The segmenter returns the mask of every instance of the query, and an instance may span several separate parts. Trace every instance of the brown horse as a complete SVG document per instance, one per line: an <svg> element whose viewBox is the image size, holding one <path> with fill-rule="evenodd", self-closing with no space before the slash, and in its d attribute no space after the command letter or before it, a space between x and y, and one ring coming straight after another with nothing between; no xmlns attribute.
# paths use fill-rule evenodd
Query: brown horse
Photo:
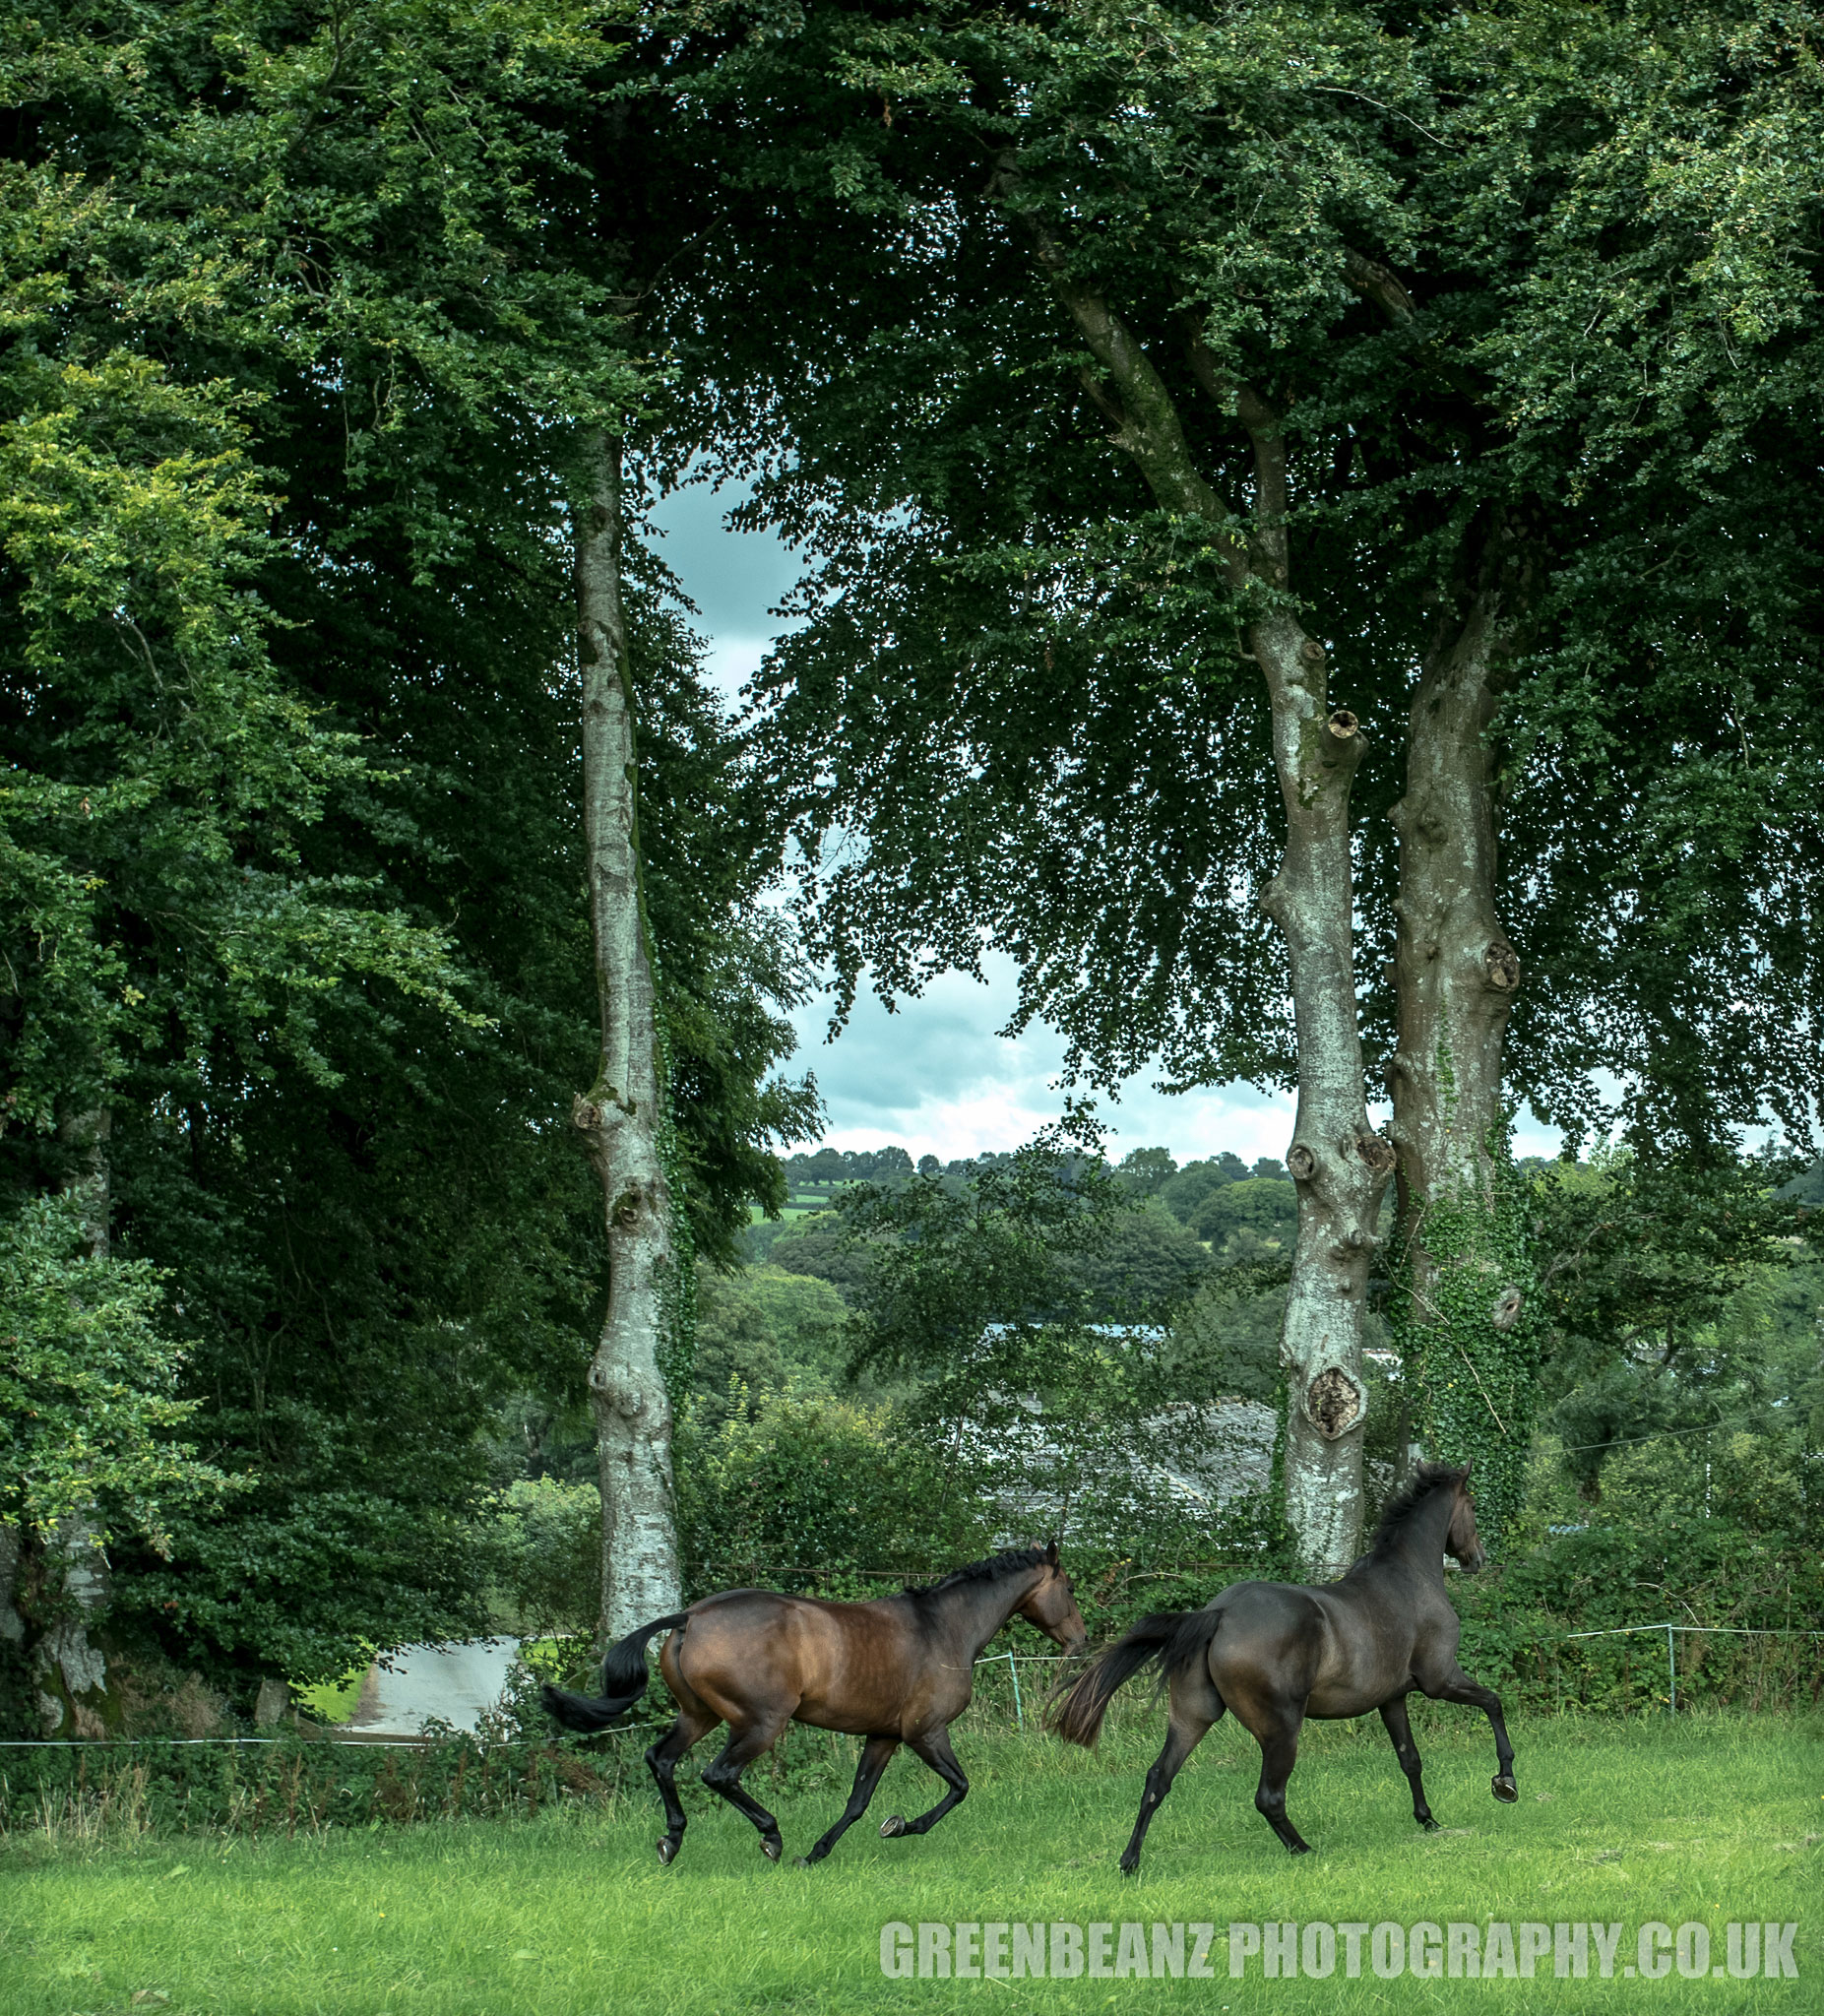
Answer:
<svg viewBox="0 0 1824 2016"><path fill-rule="evenodd" d="M1368 1552L1340 1581L1318 1588L1257 1582L1234 1583L1200 1611L1152 1615L1139 1622L1086 1670L1055 1710L1051 1727L1067 1740L1093 1746L1113 1692L1144 1666L1159 1661L1169 1692L1168 1739L1147 1777L1139 1817L1119 1866L1134 1873L1151 1819L1192 1749L1229 1708L1262 1747L1262 1769L1254 1803L1291 1853L1309 1852L1286 1811L1286 1794L1303 1719L1352 1719L1378 1708L1413 1793L1415 1817L1427 1830L1437 1827L1426 1800L1405 1702L1410 1691L1481 1708L1492 1725L1499 1766L1490 1790L1504 1803L1517 1800L1512 1752L1498 1696L1465 1676L1456 1660L1461 1625L1443 1585L1442 1558L1447 1551L1471 1574L1485 1564L1464 1469L1425 1464L1389 1507Z"/></svg>
<svg viewBox="0 0 1824 2016"><path fill-rule="evenodd" d="M667 1828L657 1849L663 1863L675 1858L687 1824L675 1786L675 1767L691 1746L723 1721L731 1728L727 1743L701 1781L753 1821L771 1860L783 1853L777 1820L739 1784L744 1768L771 1747L790 1721L866 1737L851 1795L842 1815L800 1862L818 1862L866 1809L882 1772L904 1742L950 1788L938 1804L912 1821L894 1814L879 1829L887 1837L924 1834L966 1796L969 1783L951 1747L947 1729L972 1699L974 1661L1010 1615L1022 1615L1072 1654L1083 1650L1088 1635L1053 1543L1047 1547L1011 1550L955 1571L934 1584L867 1603L836 1603L746 1589L721 1593L632 1633L612 1647L603 1663L601 1700L544 1687L544 1704L561 1726L580 1731L603 1729L639 1701L647 1687L644 1646L658 1631L671 1630L660 1652L660 1672L679 1710L671 1730L645 1754L664 1804Z"/></svg>

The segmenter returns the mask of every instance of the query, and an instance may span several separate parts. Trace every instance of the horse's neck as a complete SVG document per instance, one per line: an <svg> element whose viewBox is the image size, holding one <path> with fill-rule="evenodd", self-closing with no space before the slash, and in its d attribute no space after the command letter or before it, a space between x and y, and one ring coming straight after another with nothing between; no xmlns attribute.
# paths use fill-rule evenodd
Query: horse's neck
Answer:
<svg viewBox="0 0 1824 2016"><path fill-rule="evenodd" d="M1037 1578L1036 1570L1011 1575L1006 1578L961 1585L955 1591L947 1592L946 1620L968 1644L973 1660L1031 1591Z"/></svg>
<svg viewBox="0 0 1824 2016"><path fill-rule="evenodd" d="M1455 1493L1439 1487L1432 1491L1402 1527L1391 1553L1405 1565L1419 1571L1442 1587L1444 1544L1449 1532Z"/></svg>

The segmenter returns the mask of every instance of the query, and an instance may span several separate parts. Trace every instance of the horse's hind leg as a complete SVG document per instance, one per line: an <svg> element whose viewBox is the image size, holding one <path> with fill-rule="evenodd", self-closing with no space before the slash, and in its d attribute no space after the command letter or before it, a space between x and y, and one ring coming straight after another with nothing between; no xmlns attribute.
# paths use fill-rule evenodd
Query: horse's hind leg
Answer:
<svg viewBox="0 0 1824 2016"><path fill-rule="evenodd" d="M909 1739L909 1747L951 1788L946 1796L925 1813L909 1822L897 1813L881 1824L882 1837L924 1834L966 1797L969 1788L968 1780L952 1748L946 1728L926 1737Z"/></svg>
<svg viewBox="0 0 1824 2016"><path fill-rule="evenodd" d="M1229 1706L1262 1747L1262 1771L1255 1798L1256 1807L1291 1854L1309 1853L1309 1848L1286 1814L1286 1789L1296 1759L1298 1737L1303 1719L1303 1701L1237 1699L1229 1695Z"/></svg>
<svg viewBox="0 0 1824 2016"><path fill-rule="evenodd" d="M1171 1694L1167 1736L1164 1748L1148 1772L1140 1808L1129 1844L1121 1856L1119 1865L1122 1873L1131 1875L1136 1871L1151 1821L1188 1756L1226 1708L1219 1693L1207 1685L1193 1695L1175 1684Z"/></svg>
<svg viewBox="0 0 1824 2016"><path fill-rule="evenodd" d="M1426 1831L1436 1831L1438 1824L1430 1810L1422 1788L1421 1761L1412 1734L1405 1697L1399 1696L1381 1705L1379 1712L1394 1746L1399 1764L1409 1782L1413 1795L1415 1818Z"/></svg>
<svg viewBox="0 0 1824 2016"><path fill-rule="evenodd" d="M723 1751L703 1773L701 1782L749 1818L760 1833L764 1854L776 1862L781 1857L783 1845L776 1817L748 1794L740 1784L740 1774L751 1762L770 1748L785 1727L785 1718L773 1723L757 1723L733 1732Z"/></svg>
<svg viewBox="0 0 1824 2016"><path fill-rule="evenodd" d="M864 1814L884 1770L899 1746L900 1738L892 1735L872 1735L867 1738L862 1750L851 1795L841 1816L800 1861L800 1866L808 1866L826 1857L847 1830Z"/></svg>
<svg viewBox="0 0 1824 2016"><path fill-rule="evenodd" d="M675 1766L701 1736L721 1719L705 1711L696 1715L681 1709L670 1731L645 1752L645 1760L657 1784L665 1810L666 1835L657 1846L660 1861L667 1864L675 1858L685 1831L686 1819L676 1789Z"/></svg>

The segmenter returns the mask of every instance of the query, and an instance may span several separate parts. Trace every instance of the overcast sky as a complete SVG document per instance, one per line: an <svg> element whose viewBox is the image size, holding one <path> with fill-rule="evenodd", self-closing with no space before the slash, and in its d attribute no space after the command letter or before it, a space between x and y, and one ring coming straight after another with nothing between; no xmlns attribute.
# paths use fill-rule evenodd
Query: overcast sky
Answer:
<svg viewBox="0 0 1824 2016"><path fill-rule="evenodd" d="M829 1146L866 1150L892 1143L945 1160L1016 1147L1060 1111L1061 1041L1041 1029L1011 1041L997 1035L1016 1003L1012 962L989 963L987 984L949 975L892 1015L866 996L835 1042L826 1041L829 1002L812 1002L794 1016L801 1040L794 1068L813 1070L826 1102ZM757 668L777 626L768 611L788 590L797 573L789 550L769 535L732 535L723 525L723 509L737 498L697 486L675 494L656 512L663 555L700 610L699 626L712 642L710 669L730 694ZM1229 1150L1248 1160L1283 1156L1290 1140L1292 1100L1236 1086L1171 1098L1157 1093L1144 1073L1125 1088L1119 1102L1100 1104L1116 1158L1136 1147L1164 1145L1180 1163ZM1518 1154L1554 1154L1558 1138L1531 1125L1520 1130L1515 1145Z"/></svg>

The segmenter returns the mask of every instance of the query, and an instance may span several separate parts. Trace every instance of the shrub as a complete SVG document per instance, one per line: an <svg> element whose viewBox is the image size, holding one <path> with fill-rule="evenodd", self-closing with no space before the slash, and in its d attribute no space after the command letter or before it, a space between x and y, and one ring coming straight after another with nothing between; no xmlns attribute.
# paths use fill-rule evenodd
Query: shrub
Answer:
<svg viewBox="0 0 1824 2016"><path fill-rule="evenodd" d="M527 1637L579 1634L593 1639L600 1612L601 1579L600 1494L594 1483L567 1483L547 1478L516 1482L495 1499L485 1545L490 1553L497 1609L502 1620Z"/></svg>
<svg viewBox="0 0 1824 2016"><path fill-rule="evenodd" d="M989 1551L993 1540L991 1512L940 1452L909 1429L891 1408L776 1394L753 1397L737 1389L726 1418L715 1425L692 1405L682 1413L677 1440L678 1520L688 1597L748 1582L845 1597L872 1595L894 1579L939 1571Z"/></svg>

